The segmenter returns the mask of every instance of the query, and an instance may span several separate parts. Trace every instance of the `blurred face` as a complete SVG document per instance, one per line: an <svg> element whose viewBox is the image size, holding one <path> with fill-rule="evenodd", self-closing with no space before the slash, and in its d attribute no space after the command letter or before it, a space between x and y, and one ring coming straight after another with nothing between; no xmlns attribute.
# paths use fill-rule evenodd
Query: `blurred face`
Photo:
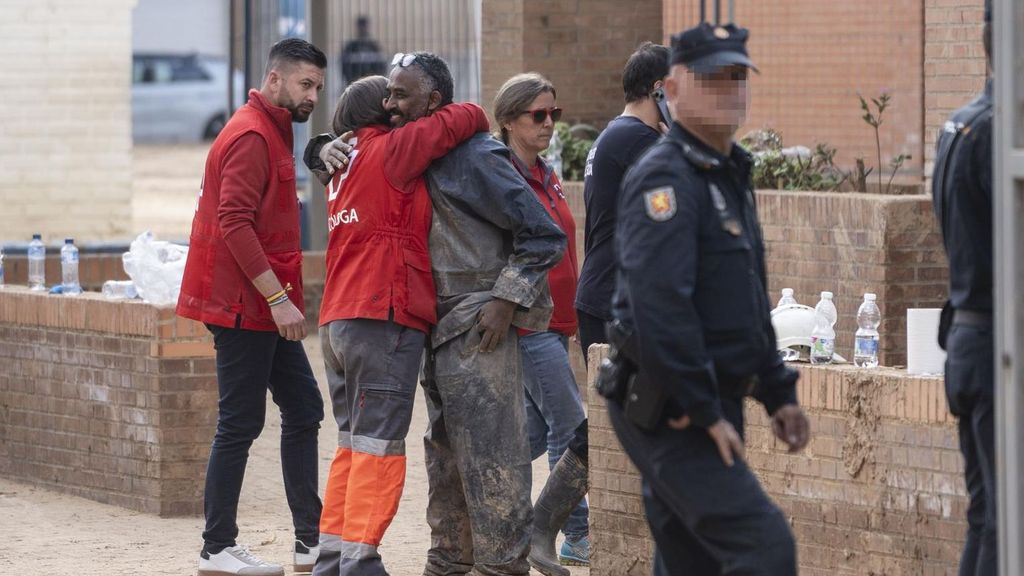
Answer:
<svg viewBox="0 0 1024 576"><path fill-rule="evenodd" d="M293 122L303 123L308 120L318 100L318 96L324 85L324 70L312 64L305 62L292 62L283 64L278 68L271 70L267 79L271 100L274 105L287 109L291 112Z"/></svg>
<svg viewBox="0 0 1024 576"><path fill-rule="evenodd" d="M502 125L508 132L510 145L516 150L529 155L522 160L530 160L548 147L554 131L554 121L552 114L557 116L562 112L557 108L554 95L548 91L537 96L525 110L512 120L506 122Z"/></svg>
<svg viewBox="0 0 1024 576"><path fill-rule="evenodd" d="M712 73L704 74L694 72L682 65L674 65L666 82L666 93L674 118L681 121L684 125L719 135L727 134L731 137L746 120L749 98L747 78L749 70L742 66L730 66L721 68Z"/></svg>
<svg viewBox="0 0 1024 576"><path fill-rule="evenodd" d="M430 114L438 107L441 97L438 91L430 89L431 84L422 69L415 65L405 67L395 66L390 73L387 87L388 95L384 102L384 107L388 115L392 127L397 128Z"/></svg>

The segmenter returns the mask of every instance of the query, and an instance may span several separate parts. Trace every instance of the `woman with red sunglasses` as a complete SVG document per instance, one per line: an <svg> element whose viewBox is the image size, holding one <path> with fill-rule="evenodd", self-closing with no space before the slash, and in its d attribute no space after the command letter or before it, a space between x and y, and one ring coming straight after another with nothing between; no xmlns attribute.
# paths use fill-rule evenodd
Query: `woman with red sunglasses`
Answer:
<svg viewBox="0 0 1024 576"><path fill-rule="evenodd" d="M589 565L588 509L585 501L580 499L578 476L586 480L585 461L569 470L564 466L556 467L586 417L568 355L568 339L576 334L578 326L574 305L578 273L575 239L575 222L558 177L540 155L549 145L562 111L556 104L556 89L547 79L536 73L515 75L500 88L494 101L494 116L500 128L500 138L512 151L511 160L546 209L568 238L568 248L561 262L549 271L548 278L554 309L548 330L544 332L519 331L526 396L527 426L531 455L534 459L547 452L553 479L563 474L573 477L567 482L549 482L535 506L534 543L530 556L531 564L547 576L569 573L557 563ZM564 509L569 521L559 518L557 527L551 525L550 538L536 538L549 527L538 531L538 524L548 524L562 514L552 514L553 508ZM557 560L554 556L554 534L559 527L566 536ZM555 485L565 485L566 490L548 490Z"/></svg>

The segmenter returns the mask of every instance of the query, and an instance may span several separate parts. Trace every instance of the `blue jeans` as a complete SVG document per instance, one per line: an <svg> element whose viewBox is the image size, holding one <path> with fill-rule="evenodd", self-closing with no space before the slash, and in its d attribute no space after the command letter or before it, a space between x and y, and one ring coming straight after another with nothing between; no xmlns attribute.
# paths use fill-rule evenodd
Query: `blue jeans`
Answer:
<svg viewBox="0 0 1024 576"><path fill-rule="evenodd" d="M323 401L301 342L286 341L276 332L264 332L207 325L214 338L219 396L219 412L217 428L208 464L204 496L206 525L203 535L205 551L215 554L227 547L236 545L238 502L250 447L264 427L268 388L281 413L281 460L285 490L297 539L310 546L318 543L321 506L318 490L318 431L323 415Z"/></svg>
<svg viewBox="0 0 1024 576"><path fill-rule="evenodd" d="M566 449L576 429L585 418L579 391L569 360L566 337L554 332L537 332L520 337L519 344L521 349L526 397L527 425L531 458L536 459L547 451L549 469L553 469ZM563 533L574 542L588 534L588 504L584 498L573 511L563 528Z"/></svg>

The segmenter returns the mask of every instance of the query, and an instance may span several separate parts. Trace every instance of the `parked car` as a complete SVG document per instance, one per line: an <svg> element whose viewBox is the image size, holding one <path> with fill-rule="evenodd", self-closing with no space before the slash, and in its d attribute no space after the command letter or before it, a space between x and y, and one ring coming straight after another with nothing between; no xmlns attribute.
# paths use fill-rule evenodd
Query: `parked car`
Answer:
<svg viewBox="0 0 1024 576"><path fill-rule="evenodd" d="M228 99L227 59L193 54L137 53L133 55L132 102L133 137L136 141L159 142L194 142L215 137L223 127L230 115ZM243 73L235 70L235 106L243 105L246 92Z"/></svg>

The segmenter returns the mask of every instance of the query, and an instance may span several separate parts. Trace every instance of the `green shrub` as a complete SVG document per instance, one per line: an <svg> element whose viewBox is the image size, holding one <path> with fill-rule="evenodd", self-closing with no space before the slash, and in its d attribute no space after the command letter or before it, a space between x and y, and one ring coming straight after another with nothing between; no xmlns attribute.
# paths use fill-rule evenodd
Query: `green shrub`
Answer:
<svg viewBox="0 0 1024 576"><path fill-rule="evenodd" d="M784 148L781 134L771 128L750 132L739 142L754 156L753 179L755 188L762 189L824 191L836 191L848 178L848 174L836 167L834 163L836 149L825 143L818 143L813 150L803 147Z"/></svg>

